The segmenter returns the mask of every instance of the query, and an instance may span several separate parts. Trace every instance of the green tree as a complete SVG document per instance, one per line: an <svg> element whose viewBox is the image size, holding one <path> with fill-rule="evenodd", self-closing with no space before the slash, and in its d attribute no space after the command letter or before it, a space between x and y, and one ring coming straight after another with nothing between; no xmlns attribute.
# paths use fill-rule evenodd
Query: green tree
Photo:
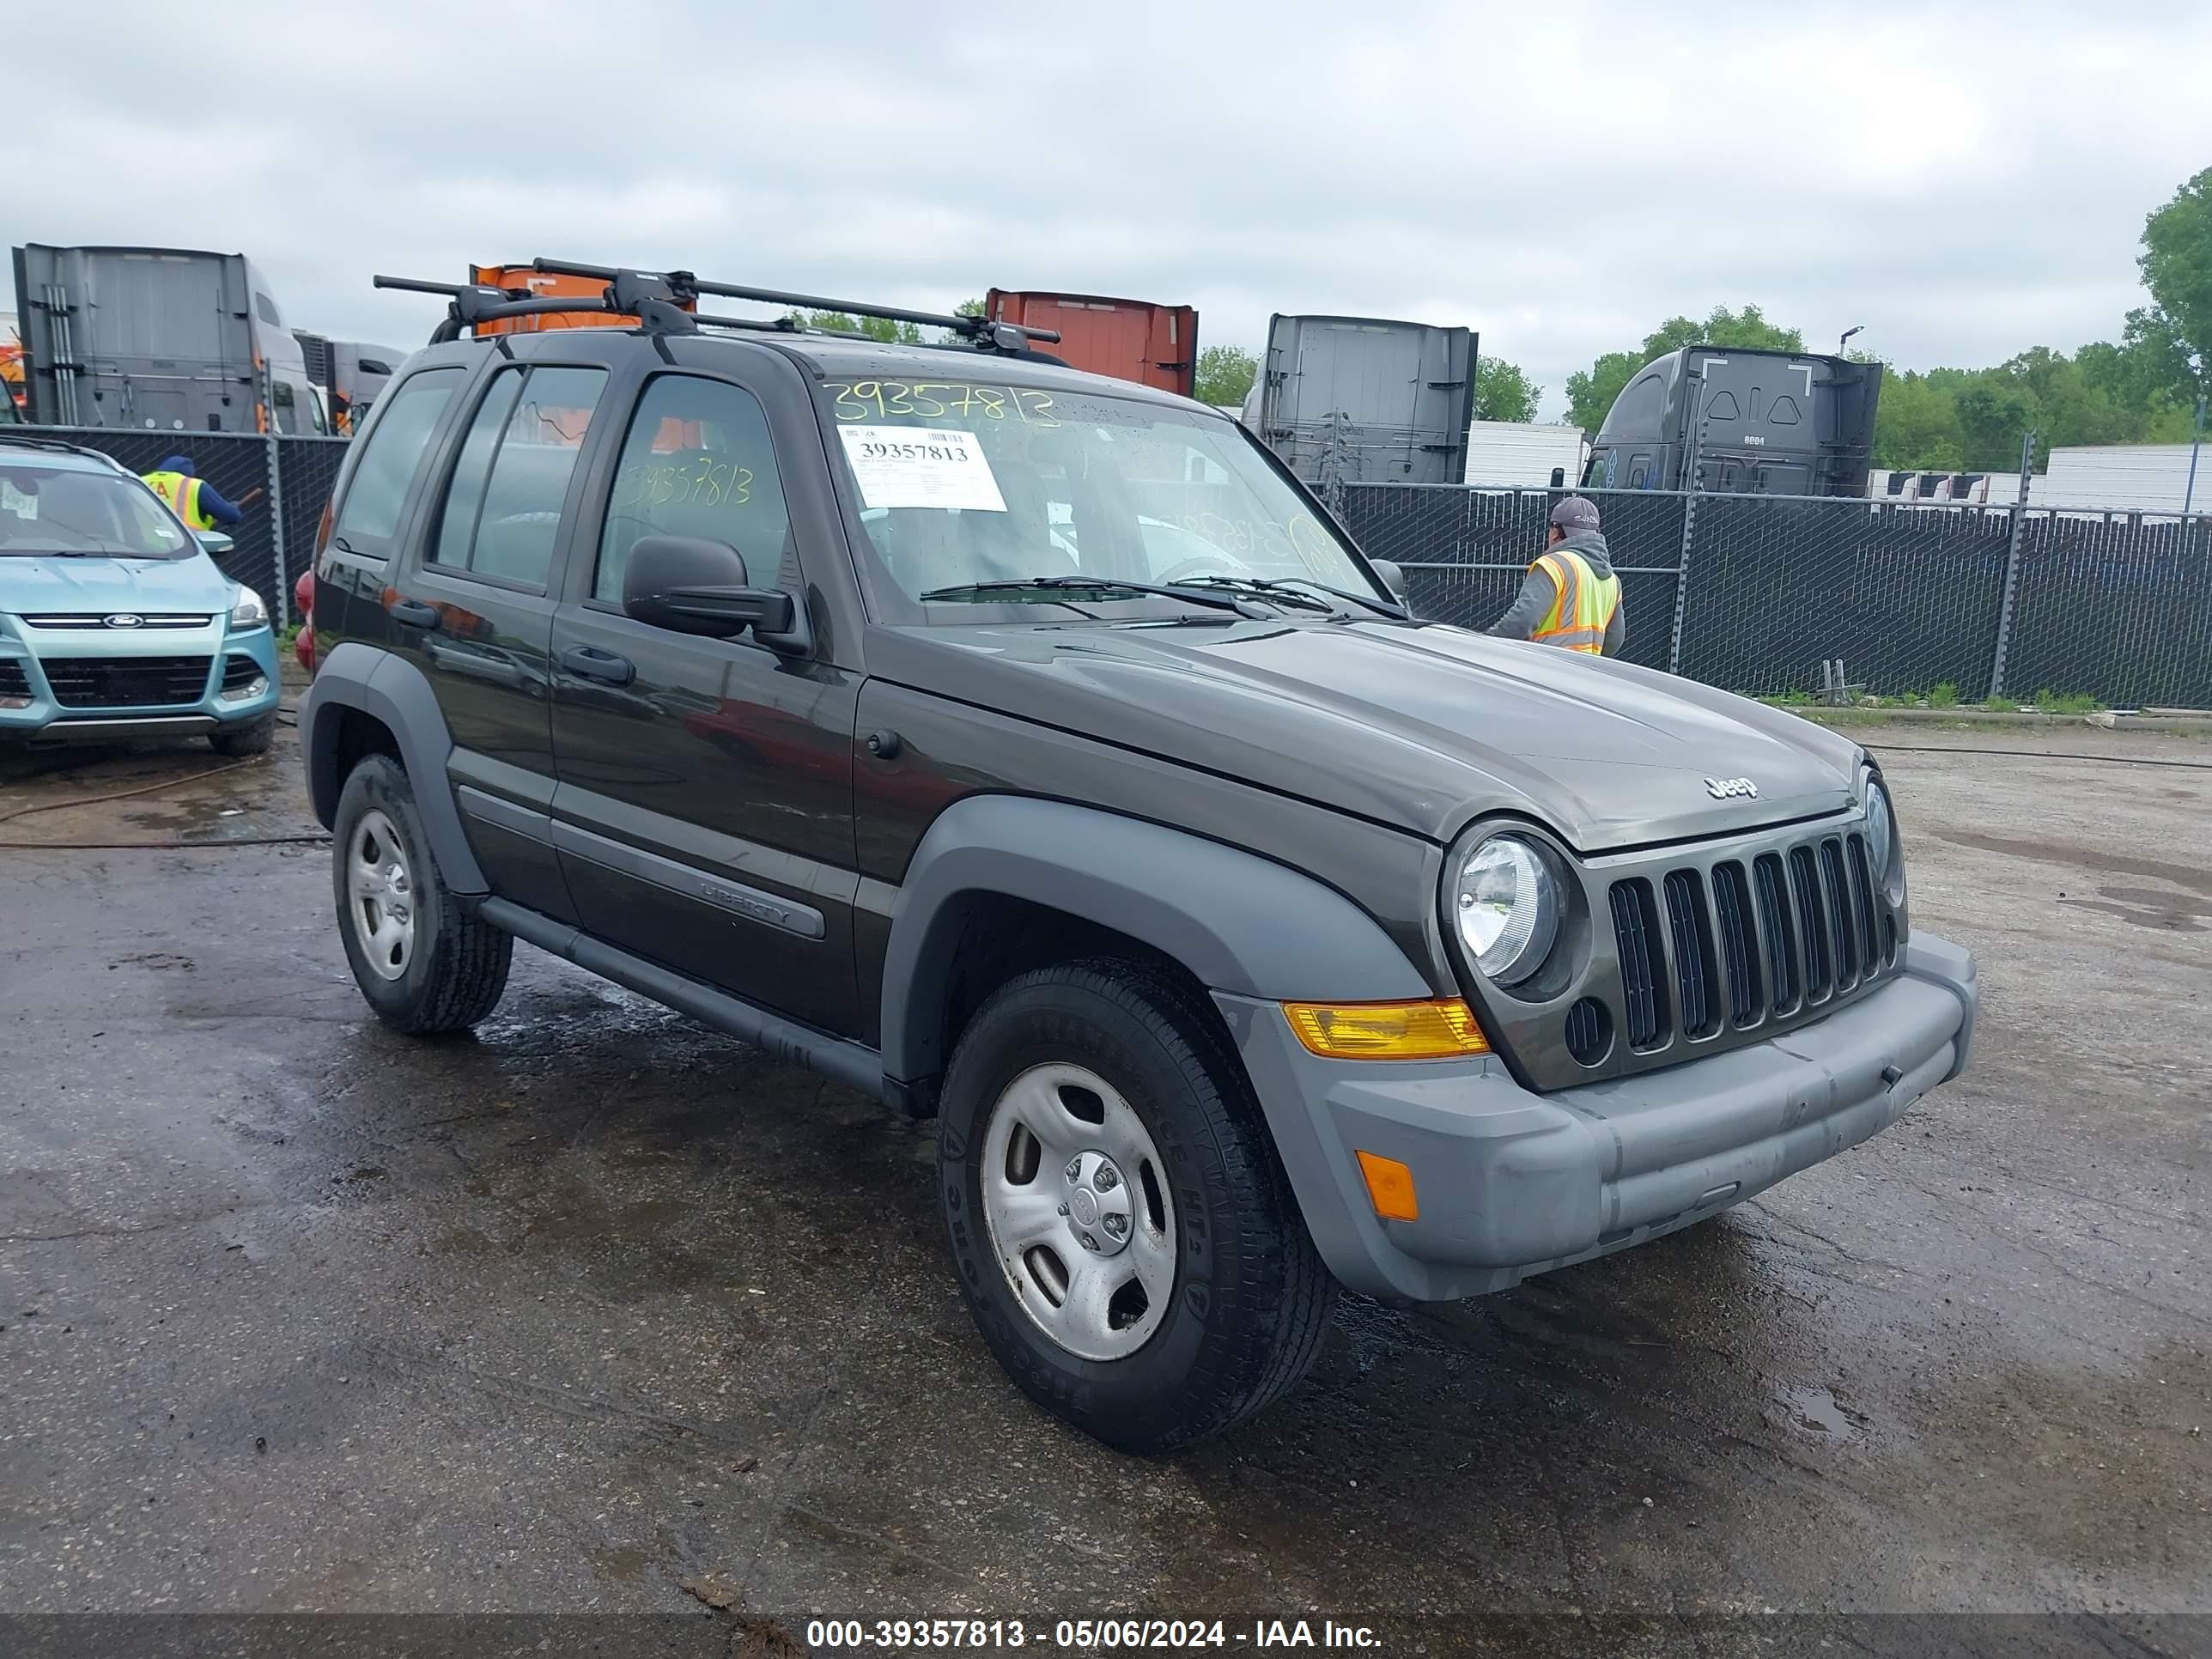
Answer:
<svg viewBox="0 0 2212 1659"><path fill-rule="evenodd" d="M1236 346L1209 346L1200 351L1195 372L1194 396L1198 401L1217 406L1240 407L1255 376L1258 362L1252 353Z"/></svg>
<svg viewBox="0 0 2212 1659"><path fill-rule="evenodd" d="M1885 374L1877 406L1873 464L1884 469L1954 471L1963 468L1954 389L1925 374L1892 371Z"/></svg>
<svg viewBox="0 0 2212 1659"><path fill-rule="evenodd" d="M797 314L802 325L829 331L857 334L884 343L918 344L922 341L921 331L916 325L877 317L855 318L842 311L818 311Z"/></svg>
<svg viewBox="0 0 2212 1659"><path fill-rule="evenodd" d="M2181 185L2173 199L2147 216L2139 267L2155 305L2140 326L2143 336L2165 339L2192 362L2192 386L2198 396L2212 392L2212 167L2208 167Z"/></svg>
<svg viewBox="0 0 2212 1659"><path fill-rule="evenodd" d="M1802 351L1805 349L1801 331L1771 323L1758 305L1745 305L1739 313L1717 307L1700 322L1680 315L1667 319L1636 349L1601 355L1590 369L1571 375L1566 383L1571 422L1595 436L1616 398L1638 370L1656 358L1689 345L1703 343L1737 349Z"/></svg>
<svg viewBox="0 0 2212 1659"><path fill-rule="evenodd" d="M1954 397L1960 466L1966 470L1996 472L2017 469L2022 435L2039 425L2039 408L2028 387L2001 370L1969 374ZM2046 442L2039 447L2039 463L2049 447Z"/></svg>
<svg viewBox="0 0 2212 1659"><path fill-rule="evenodd" d="M1533 384L1520 368L1498 357L1481 358L1477 369L1474 419L1520 422L1534 422L1543 389Z"/></svg>

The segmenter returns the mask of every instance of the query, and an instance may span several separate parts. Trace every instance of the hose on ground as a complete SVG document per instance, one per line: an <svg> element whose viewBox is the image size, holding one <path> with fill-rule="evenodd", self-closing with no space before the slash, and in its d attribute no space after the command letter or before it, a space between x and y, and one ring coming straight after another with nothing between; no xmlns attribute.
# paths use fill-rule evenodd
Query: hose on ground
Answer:
<svg viewBox="0 0 2212 1659"><path fill-rule="evenodd" d="M0 841L0 850L23 851L62 850L189 850L327 843L329 833L319 831L267 836L201 840L167 839L129 842L40 842ZM44 813L99 805L175 789L265 762L266 755L231 761L185 776L164 779L148 784L20 807L0 814L0 824ZM276 711L280 722L296 726L296 713L288 707Z"/></svg>

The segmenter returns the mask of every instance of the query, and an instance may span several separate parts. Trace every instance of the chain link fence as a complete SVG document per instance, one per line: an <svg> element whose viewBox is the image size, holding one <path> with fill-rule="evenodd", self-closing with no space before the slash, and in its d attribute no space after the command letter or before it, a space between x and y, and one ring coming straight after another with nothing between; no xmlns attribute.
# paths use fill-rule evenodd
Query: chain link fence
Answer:
<svg viewBox="0 0 2212 1659"><path fill-rule="evenodd" d="M1625 596L1627 659L1753 695L1819 690L1826 662L1839 659L1850 683L1881 695L1927 695L1946 687L1963 703L1994 696L2086 696L2112 707L2212 708L2212 518L2002 506L1631 490L1582 490L1598 503ZM1339 491L1344 520L1367 553L1400 563L1417 614L1470 628L1486 628L1510 605L1561 490L1448 485L1346 484ZM53 428L39 432L102 451L142 475L181 453L219 493L246 510L221 568L263 593L283 623L291 621L291 587L312 561L321 516L349 447L344 438Z"/></svg>
<svg viewBox="0 0 2212 1659"><path fill-rule="evenodd" d="M344 437L288 436L276 440L277 501L281 519L278 551L284 605L289 608L293 586L312 563L324 511L333 493L337 475L349 450L349 440Z"/></svg>
<svg viewBox="0 0 2212 1659"><path fill-rule="evenodd" d="M1751 695L1819 690L1826 663L1840 659L1849 683L1883 696L1944 694L1966 703L1994 696L2087 696L2110 706L2212 708L2212 519L2038 507L1649 491L1580 491L1598 503L1627 610L1626 659ZM1341 513L1363 549L1405 569L1413 607L1423 617L1482 629L1510 605L1561 490L1371 484L1345 487Z"/></svg>

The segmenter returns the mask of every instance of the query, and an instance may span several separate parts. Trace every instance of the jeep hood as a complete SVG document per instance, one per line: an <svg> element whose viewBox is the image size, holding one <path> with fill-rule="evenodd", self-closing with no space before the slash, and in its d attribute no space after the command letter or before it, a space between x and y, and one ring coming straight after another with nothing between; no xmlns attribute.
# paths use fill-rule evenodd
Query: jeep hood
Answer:
<svg viewBox="0 0 2212 1659"><path fill-rule="evenodd" d="M191 611L212 614L230 610L233 584L202 554L178 559L127 559L98 556L0 556L0 613L16 614L60 611L143 612Z"/></svg>
<svg viewBox="0 0 2212 1659"><path fill-rule="evenodd" d="M1486 812L1524 813L1549 824L1583 853L1729 833L1834 812L1850 804L1862 752L1856 744L1790 714L1653 670L1435 624L1297 620L1206 624L945 626L882 630L871 648L871 672L924 690L1001 709L1133 750L1155 754L1444 842ZM1716 788L1747 778L1758 793L1716 798Z"/></svg>

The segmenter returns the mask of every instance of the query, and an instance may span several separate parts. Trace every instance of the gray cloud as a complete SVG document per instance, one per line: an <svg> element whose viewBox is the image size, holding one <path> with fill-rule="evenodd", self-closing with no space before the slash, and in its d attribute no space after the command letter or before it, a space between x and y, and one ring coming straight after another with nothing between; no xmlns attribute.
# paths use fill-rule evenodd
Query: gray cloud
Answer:
<svg viewBox="0 0 2212 1659"><path fill-rule="evenodd" d="M996 15L905 5L789 7L665 1L630 22L580 0L538 0L503 26L450 4L358 10L232 3L198 16L192 61L221 70L198 89L179 79L173 6L97 3L100 66L17 125L4 175L10 239L216 246L256 257L295 321L337 335L413 344L434 320L432 303L372 291L372 270L459 278L468 263L550 254L693 269L738 280L945 307L991 285L1066 288L1197 304L1205 342L1256 343L1270 311L1338 311L1468 323L1543 384L1556 410L1566 374L1674 314L1753 301L1818 341L1863 322L1862 343L1907 366L1994 362L2027 345L2112 337L2140 295L2133 261L2143 215L2212 157L2211 13L2201 6L1736 8L1420 6L1042 5Z"/></svg>

